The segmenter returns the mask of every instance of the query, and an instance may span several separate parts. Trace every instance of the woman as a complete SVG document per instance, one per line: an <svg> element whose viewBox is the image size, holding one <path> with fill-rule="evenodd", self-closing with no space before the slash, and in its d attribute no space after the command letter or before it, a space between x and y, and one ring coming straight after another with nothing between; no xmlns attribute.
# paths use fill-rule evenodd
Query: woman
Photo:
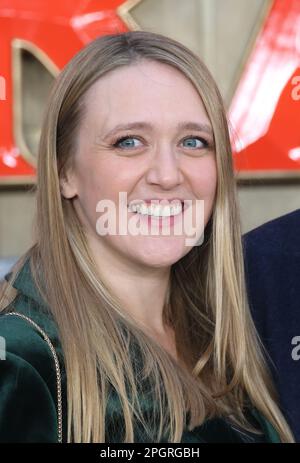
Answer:
<svg viewBox="0 0 300 463"><path fill-rule="evenodd" d="M2 441L79 442L291 442L293 437L276 403L276 398L247 306L242 263L241 238L228 131L222 101L213 79L200 59L178 42L158 34L137 31L98 38L75 56L60 74L51 93L42 131L39 151L37 192L36 242L7 277L3 294L0 335L6 340L6 361L1 362L1 393L0 435ZM169 222L169 232L189 209L180 209L190 200L189 211L195 212L199 200L203 205L204 240L186 245L186 231L177 235L104 233L102 199L115 204L118 225L126 219L138 218L141 225L152 225L160 232L167 219L150 215L173 214ZM157 209L148 203L150 199L170 201L175 199L175 209ZM126 200L119 200L119 192L126 193Z"/></svg>

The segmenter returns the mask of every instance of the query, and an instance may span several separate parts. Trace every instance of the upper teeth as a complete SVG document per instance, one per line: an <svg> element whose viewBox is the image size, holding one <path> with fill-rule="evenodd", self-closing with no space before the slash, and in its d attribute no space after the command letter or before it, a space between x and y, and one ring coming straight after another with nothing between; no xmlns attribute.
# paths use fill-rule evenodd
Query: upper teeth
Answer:
<svg viewBox="0 0 300 463"><path fill-rule="evenodd" d="M166 205L150 205L148 206L144 204L135 204L129 205L129 210L132 212L136 212L141 214L157 216L161 216L165 217L178 214L181 213L182 209L182 204L180 203L175 205L170 206Z"/></svg>

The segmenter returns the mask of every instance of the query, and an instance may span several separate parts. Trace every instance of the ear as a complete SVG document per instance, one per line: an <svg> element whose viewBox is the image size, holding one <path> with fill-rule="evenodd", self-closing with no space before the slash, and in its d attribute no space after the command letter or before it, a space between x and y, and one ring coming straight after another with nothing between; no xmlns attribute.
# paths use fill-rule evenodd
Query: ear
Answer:
<svg viewBox="0 0 300 463"><path fill-rule="evenodd" d="M76 181L75 174L71 172L70 168L68 171L63 171L60 176L60 189L62 196L66 199L71 199L77 196L77 185Z"/></svg>

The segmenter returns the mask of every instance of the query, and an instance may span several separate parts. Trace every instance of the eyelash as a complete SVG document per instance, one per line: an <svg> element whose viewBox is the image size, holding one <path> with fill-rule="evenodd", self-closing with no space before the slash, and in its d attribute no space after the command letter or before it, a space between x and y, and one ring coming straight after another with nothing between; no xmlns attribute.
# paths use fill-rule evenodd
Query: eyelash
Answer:
<svg viewBox="0 0 300 463"><path fill-rule="evenodd" d="M141 138L137 135L133 134L129 134L125 135L116 139L112 144L113 148L117 148L121 149L118 146L118 144L125 140L129 138L135 138L140 140L141 142ZM183 141L187 139L194 138L201 141L204 145L204 147L198 148L194 148L195 150L200 149L204 149L204 148L208 149L212 147L211 146L210 142L205 139L201 137L197 136L191 134L185 137L184 137ZM127 148L130 149L137 149L135 148Z"/></svg>

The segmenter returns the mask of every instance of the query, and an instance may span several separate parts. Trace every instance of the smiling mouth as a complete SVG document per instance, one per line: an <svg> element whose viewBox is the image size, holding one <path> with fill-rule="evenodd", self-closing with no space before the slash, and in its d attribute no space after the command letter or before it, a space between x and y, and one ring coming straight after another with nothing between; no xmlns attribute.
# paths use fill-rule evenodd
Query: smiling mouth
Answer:
<svg viewBox="0 0 300 463"><path fill-rule="evenodd" d="M175 204L167 205L160 205L154 204L156 205L141 203L131 204L127 206L129 211L136 214L151 216L159 218L170 217L182 214L188 205L182 201Z"/></svg>

